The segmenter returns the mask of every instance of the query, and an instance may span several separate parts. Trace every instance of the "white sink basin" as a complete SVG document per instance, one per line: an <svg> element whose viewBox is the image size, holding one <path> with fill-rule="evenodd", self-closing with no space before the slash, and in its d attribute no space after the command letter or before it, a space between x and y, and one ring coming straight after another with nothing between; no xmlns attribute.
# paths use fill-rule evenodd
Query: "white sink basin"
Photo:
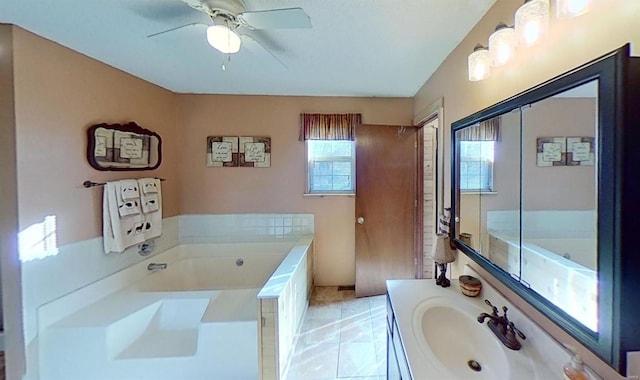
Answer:
<svg viewBox="0 0 640 380"><path fill-rule="evenodd" d="M510 350L504 346L484 323L478 323L477 316L484 311L473 304L456 298L448 297L431 297L418 304L413 313L413 328L415 336L424 355L434 370L438 371L442 379L499 379L534 378L532 362L525 357L522 352Z"/></svg>

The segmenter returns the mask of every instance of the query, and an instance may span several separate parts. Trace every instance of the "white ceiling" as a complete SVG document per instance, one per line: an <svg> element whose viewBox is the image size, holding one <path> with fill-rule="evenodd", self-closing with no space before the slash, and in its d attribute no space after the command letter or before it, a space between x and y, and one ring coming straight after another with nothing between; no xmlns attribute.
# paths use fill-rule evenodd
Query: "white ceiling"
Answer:
<svg viewBox="0 0 640 380"><path fill-rule="evenodd" d="M151 38L147 35L185 24L199 22L211 24L210 17L191 8L179 0L1 0L0 5L0 22L16 25L153 83L179 93L250 94L328 96L412 97L440 64L496 0L243 0L248 11L300 7L311 17L312 29L251 31L247 33L271 51L288 69L274 67L245 49L232 56L223 73L221 66L227 57L207 45L204 27L189 27Z"/></svg>

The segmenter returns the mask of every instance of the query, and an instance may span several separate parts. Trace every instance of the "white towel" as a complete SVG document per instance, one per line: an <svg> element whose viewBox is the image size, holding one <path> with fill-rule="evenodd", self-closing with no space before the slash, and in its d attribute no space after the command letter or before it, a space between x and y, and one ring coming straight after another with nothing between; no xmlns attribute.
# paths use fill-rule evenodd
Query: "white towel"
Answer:
<svg viewBox="0 0 640 380"><path fill-rule="evenodd" d="M143 194L157 193L160 187L160 181L155 178L142 178L138 180L139 184L139 186Z"/></svg>
<svg viewBox="0 0 640 380"><path fill-rule="evenodd" d="M124 200L140 198L139 186L137 180L120 180L119 183L121 194L121 198Z"/></svg>
<svg viewBox="0 0 640 380"><path fill-rule="evenodd" d="M122 252L127 248L154 237L160 236L162 231L162 223L161 196L159 180L157 180L158 193L153 194L155 202L145 198L149 205L145 207L139 193L138 198L123 200L123 186L131 187L131 180L118 181L107 182L104 188L103 199L103 236L105 253L116 252ZM145 213L140 212L141 208ZM133 180L137 186L137 181Z"/></svg>
<svg viewBox="0 0 640 380"><path fill-rule="evenodd" d="M144 213L148 213L156 211L158 211L160 207L160 203L158 198L158 194L144 194L141 196L142 206L142 210Z"/></svg>
<svg viewBox="0 0 640 380"><path fill-rule="evenodd" d="M154 178L142 178L138 180L140 190L142 188L141 201L144 223L144 231L145 239L149 239L155 237L160 236L162 232L162 207L161 184L161 180ZM144 189L148 189L147 193Z"/></svg>

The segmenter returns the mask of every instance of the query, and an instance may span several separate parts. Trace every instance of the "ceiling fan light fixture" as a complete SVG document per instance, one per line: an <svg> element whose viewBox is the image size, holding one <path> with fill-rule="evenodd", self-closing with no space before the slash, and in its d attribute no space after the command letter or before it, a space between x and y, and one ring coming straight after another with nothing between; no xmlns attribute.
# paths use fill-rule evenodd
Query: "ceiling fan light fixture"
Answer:
<svg viewBox="0 0 640 380"><path fill-rule="evenodd" d="M207 40L210 45L224 54L229 54L236 53L240 50L241 40L237 33L233 30L227 27L226 25L219 24L217 25L209 26L207 29Z"/></svg>

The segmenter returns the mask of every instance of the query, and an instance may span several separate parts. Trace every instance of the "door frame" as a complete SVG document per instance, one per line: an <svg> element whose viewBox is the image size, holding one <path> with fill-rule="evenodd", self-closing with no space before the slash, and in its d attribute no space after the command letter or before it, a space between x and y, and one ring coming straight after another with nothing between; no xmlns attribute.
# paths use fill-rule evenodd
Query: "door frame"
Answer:
<svg viewBox="0 0 640 380"><path fill-rule="evenodd" d="M437 121L437 125L436 132L434 136L436 140L435 149L434 178L436 182L435 185L435 194L434 198L435 204L434 226L438 227L438 215L443 214L444 209L444 117L443 98L441 98L418 113L414 119L414 124L418 130L417 145L417 153L416 194L418 198L416 210L415 247L415 276L418 280L424 278L424 234L425 230L424 209L424 130L427 124Z"/></svg>

